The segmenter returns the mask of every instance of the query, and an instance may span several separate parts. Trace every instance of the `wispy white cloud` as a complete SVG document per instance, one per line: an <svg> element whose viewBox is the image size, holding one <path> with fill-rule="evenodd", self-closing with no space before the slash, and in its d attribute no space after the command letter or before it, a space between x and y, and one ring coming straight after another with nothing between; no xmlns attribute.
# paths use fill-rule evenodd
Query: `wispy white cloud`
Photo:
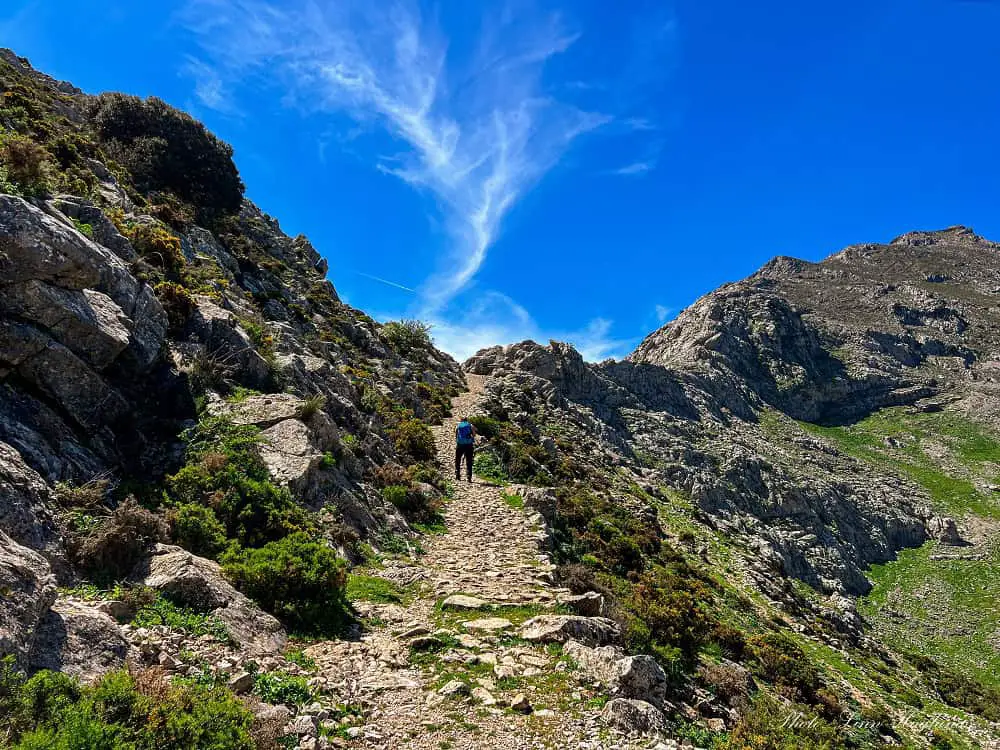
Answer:
<svg viewBox="0 0 1000 750"><path fill-rule="evenodd" d="M638 177L643 176L654 170L658 166L664 146L662 140L657 139L648 143L645 148L645 152L642 158L629 163L621 167L611 170L611 174L619 176L632 177ZM629 126L639 130L651 130L656 129L651 125L642 124L637 128L633 125Z"/></svg>
<svg viewBox="0 0 1000 750"><path fill-rule="evenodd" d="M658 322L662 324L670 318L675 311L674 308L658 304L655 307L655 315Z"/></svg>
<svg viewBox="0 0 1000 750"><path fill-rule="evenodd" d="M582 328L573 330L547 328L539 325L523 306L506 296L495 292L485 292L475 298L459 319L442 316L429 318L435 344L461 361L489 346L509 344L531 339L542 343L553 340L571 343L587 361L600 361L609 357L621 358L639 342L639 337L620 337L613 333L613 321L602 318L595 318Z"/></svg>
<svg viewBox="0 0 1000 750"><path fill-rule="evenodd" d="M199 104L216 111L230 115L239 115L240 111L230 96L229 91L216 68L190 55L182 68L182 74L187 75L194 80L194 94Z"/></svg>
<svg viewBox="0 0 1000 750"><path fill-rule="evenodd" d="M644 82L661 76L659 61L672 26L657 16L651 26L625 19L625 28L639 34L627 48L635 53L600 80L548 81L550 63L598 37L583 35L559 14L536 12L527 0L483 18L479 38L447 38L436 14L422 12L416 0L188 0L178 18L201 47L185 71L195 80L195 94L204 106L233 111L242 87L258 96L277 87L279 99L288 106L329 115L330 126L316 144L321 160L328 158L330 143L351 141L351 151L359 156L364 137L382 135L374 167L431 197L438 211L434 218L451 238L437 265L417 288L373 276L369 279L417 293L408 313L430 321L440 347L462 358L489 344L550 337L572 342L591 360L620 355L635 341L613 337L611 320L595 319L579 330L545 331L524 308L505 295L477 288L476 280L515 205L585 136L595 132L631 139L640 157L614 172L641 176L656 166L663 137L640 96Z"/></svg>
<svg viewBox="0 0 1000 750"><path fill-rule="evenodd" d="M653 131L658 129L658 127L650 118L637 116L623 119L622 122L623 126L637 132L646 131Z"/></svg>
<svg viewBox="0 0 1000 750"><path fill-rule="evenodd" d="M552 97L542 84L542 70L550 59L567 51L578 39L557 14L527 18L520 14L503 14L485 23L483 37L467 61L450 60L448 42L432 18L424 17L414 4L292 2L279 7L263 0L192 0L182 16L188 29L202 42L202 57L193 67L202 103L225 102L219 79L239 80L264 69L284 82L290 101L326 111L347 112L357 121L382 126L403 148L381 159L379 168L432 195L441 208L453 240L451 252L421 290L430 311L445 305L475 277L499 234L503 220L530 187L552 169L575 140L611 121L610 115L585 110Z"/></svg>

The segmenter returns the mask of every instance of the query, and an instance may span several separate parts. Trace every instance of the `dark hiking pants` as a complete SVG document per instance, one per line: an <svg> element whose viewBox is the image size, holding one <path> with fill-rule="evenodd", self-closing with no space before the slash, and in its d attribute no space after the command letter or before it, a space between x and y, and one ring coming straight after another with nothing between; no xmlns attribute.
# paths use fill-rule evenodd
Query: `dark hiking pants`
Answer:
<svg viewBox="0 0 1000 750"><path fill-rule="evenodd" d="M467 477L470 482L472 478L474 455L474 444L469 444L465 445L457 443L455 457L455 473L456 479L460 479L461 475L461 465L463 457L466 463Z"/></svg>

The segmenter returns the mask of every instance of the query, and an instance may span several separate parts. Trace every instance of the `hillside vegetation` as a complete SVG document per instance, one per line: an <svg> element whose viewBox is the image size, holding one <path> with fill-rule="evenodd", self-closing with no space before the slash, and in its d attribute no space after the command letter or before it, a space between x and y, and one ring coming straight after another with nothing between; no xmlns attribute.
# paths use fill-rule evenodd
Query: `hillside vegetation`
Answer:
<svg viewBox="0 0 1000 750"><path fill-rule="evenodd" d="M4 50L0 54L0 694L0 744L16 748L357 748L550 747L770 750L903 747L971 750L1000 744L1000 370L1000 247L962 227L903 235L888 245L856 245L815 264L779 256L750 278L706 295L621 361L589 364L568 344L528 342L483 350L462 366L436 348L421 321L378 322L339 300L320 252L248 201L230 148L188 115L155 98L84 94ZM476 483L451 482L452 408L470 414L485 443L475 456Z"/></svg>

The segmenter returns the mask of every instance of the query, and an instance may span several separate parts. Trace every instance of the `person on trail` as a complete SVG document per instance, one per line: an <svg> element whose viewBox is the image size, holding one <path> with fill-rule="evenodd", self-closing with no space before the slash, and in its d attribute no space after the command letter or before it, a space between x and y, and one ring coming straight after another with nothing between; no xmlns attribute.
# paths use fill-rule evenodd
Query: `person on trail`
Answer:
<svg viewBox="0 0 1000 750"><path fill-rule="evenodd" d="M474 448L477 435L476 430L467 417L465 417L457 424L456 431L455 476L458 481L461 477L461 464L464 457L466 463L467 479L471 483L472 479L474 456Z"/></svg>

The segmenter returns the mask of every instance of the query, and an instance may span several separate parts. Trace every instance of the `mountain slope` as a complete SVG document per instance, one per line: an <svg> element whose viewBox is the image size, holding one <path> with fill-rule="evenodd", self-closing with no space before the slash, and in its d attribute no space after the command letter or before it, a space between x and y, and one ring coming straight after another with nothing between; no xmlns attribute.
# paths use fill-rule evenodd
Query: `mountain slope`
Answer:
<svg viewBox="0 0 1000 750"><path fill-rule="evenodd" d="M963 228L907 234L888 245L857 245L816 264L780 257L747 279L708 294L648 338L625 361L588 365L568 346L529 343L485 350L465 364L468 371L486 375L489 415L510 424L500 458L507 475L561 486L564 581L579 577L579 561L616 595L626 617L644 617L635 585L620 587L621 576L648 575L678 550L696 557L757 604L756 626L732 610L726 594L715 593L715 616L750 634L774 616L806 637L800 645L853 700L898 712L897 721L926 726L953 712L935 701L961 705L961 695L994 695L966 706L995 721L990 704L996 697L996 547L1000 505L995 494L1000 444L995 419L998 246ZM612 520L615 506L660 524L672 551L643 546L627 519ZM605 513L581 515L577 506L584 491L593 507L608 502ZM910 697L888 674L918 687ZM620 550L627 542L639 547L623 562ZM701 647L720 648L709 635Z"/></svg>
<svg viewBox="0 0 1000 750"><path fill-rule="evenodd" d="M110 94L94 97L40 74L10 51L0 51L0 652L0 743L20 748L53 746L275 748L491 745L490 727L520 748L584 742L595 748L692 743L715 748L986 747L1000 739L997 591L1000 451L995 394L1000 248L962 228L907 234L888 245L857 245L816 264L778 257L750 278L709 293L620 362L587 364L570 345L525 343L483 350L460 368L414 320L380 324L339 300L319 252L247 201L230 149L193 119L157 100ZM456 491L446 480L453 398L487 439L476 457L477 485Z"/></svg>

